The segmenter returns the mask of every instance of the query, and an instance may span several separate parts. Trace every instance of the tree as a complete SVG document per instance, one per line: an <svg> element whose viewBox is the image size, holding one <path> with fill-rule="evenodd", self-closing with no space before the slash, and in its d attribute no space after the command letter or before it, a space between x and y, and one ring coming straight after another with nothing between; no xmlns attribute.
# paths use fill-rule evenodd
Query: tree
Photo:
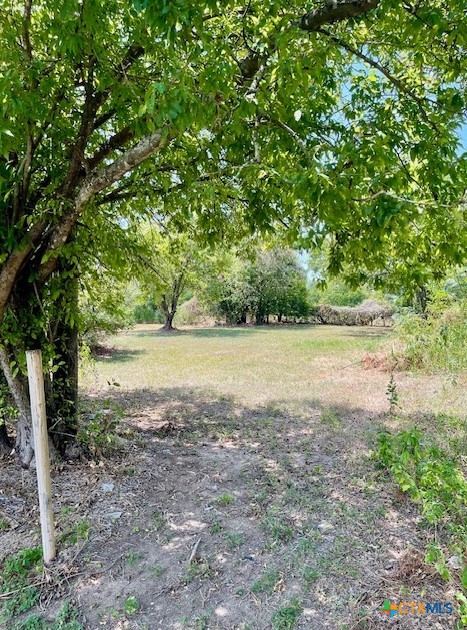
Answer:
<svg viewBox="0 0 467 630"><path fill-rule="evenodd" d="M144 236L147 252L140 260L140 275L141 285L144 294L158 305L164 316L163 331L170 332L174 330L173 323L180 301L185 291L194 287L203 264L203 250L192 241L187 234L173 234L165 227L148 229Z"/></svg>
<svg viewBox="0 0 467 630"><path fill-rule="evenodd" d="M271 250L255 250L253 260L243 260L232 252L223 257L223 269L211 275L204 297L216 316L224 316L229 324L246 324L248 314L252 314L257 324L267 323L270 315L275 315L280 323L284 317L305 318L309 313L308 294L305 272L298 263L296 254L292 251L275 248Z"/></svg>
<svg viewBox="0 0 467 630"><path fill-rule="evenodd" d="M257 324L261 324L269 321L269 316L275 314L280 323L284 317L307 317L309 310L305 272L298 263L296 254L289 250L283 250L276 248L271 250L258 251L255 260L246 267L245 274L250 291L250 308L253 312Z"/></svg>
<svg viewBox="0 0 467 630"><path fill-rule="evenodd" d="M241 2L144 0L96 0L25 0L2 7L0 41L0 239L0 290L1 364L20 415L17 427L17 453L26 466L32 457L24 351L31 343L42 346L50 380L48 401L71 400L66 411L53 404L50 413L60 413L53 439L62 451L73 428L76 395L77 289L81 267L93 254L102 255L85 231L134 224L156 200L180 227L197 225L206 242L221 238L236 215L250 229L271 230L286 226L290 240L299 239L304 246L317 245L331 235L331 268L339 271L345 259L377 283L384 274L396 279L410 274L423 282L427 275L441 275L447 262L461 262L465 253L465 232L462 227L466 178L465 158L459 155L458 130L465 112L466 16L461 3L430 0L421 5L383 0L340 0L315 4L307 10L298 2Z"/></svg>

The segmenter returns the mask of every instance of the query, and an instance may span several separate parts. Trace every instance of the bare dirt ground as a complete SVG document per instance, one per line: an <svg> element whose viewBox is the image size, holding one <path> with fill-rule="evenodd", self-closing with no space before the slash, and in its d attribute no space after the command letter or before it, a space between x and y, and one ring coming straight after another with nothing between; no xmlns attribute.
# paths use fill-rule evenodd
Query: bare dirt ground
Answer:
<svg viewBox="0 0 467 630"><path fill-rule="evenodd" d="M417 507L381 472L370 454L377 432L382 427L402 427L416 411L428 427L432 411L444 408L448 413L463 407L462 384L440 377L397 375L402 410L398 418L388 418L385 388L389 375L358 364L375 332L361 330L347 348L342 329L290 332L277 342L277 332L241 340L251 349L235 346L237 337L221 337L209 350L210 360L226 351L236 358L266 351L268 374L263 380L251 378L239 363L234 371L210 366L221 375L215 383L199 368L198 357L204 337L151 338L150 346L140 330L115 340L115 350L97 366L98 379L91 378L84 393L88 406L124 409L118 429L118 448L113 455L58 465L53 472L57 526L60 536L60 556L46 577L37 576L43 593L36 612L51 620L65 599L79 606L82 628L244 629L397 628L454 628L454 616L397 616L390 620L380 611L383 601L454 601L454 586L442 581L423 561L423 551L434 533L422 525ZM21 548L40 545L34 474L7 460L0 461L0 517L9 523L0 533L0 561ZM163 387L155 387L149 380L168 351L175 355L185 349L187 375L173 379L166 364ZM282 357L286 346L301 341L290 363L275 363L275 351ZM122 362L120 354L143 339L144 349ZM102 384L108 377L109 362L120 387ZM17 618L4 627L12 629Z"/></svg>

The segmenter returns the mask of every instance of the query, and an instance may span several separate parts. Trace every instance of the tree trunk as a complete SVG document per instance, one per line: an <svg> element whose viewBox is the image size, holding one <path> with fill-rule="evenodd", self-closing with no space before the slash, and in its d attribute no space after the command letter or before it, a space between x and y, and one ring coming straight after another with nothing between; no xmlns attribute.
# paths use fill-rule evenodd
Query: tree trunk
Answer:
<svg viewBox="0 0 467 630"><path fill-rule="evenodd" d="M421 316L426 319L427 317L427 309L429 297L429 294L426 286L425 285L418 288L416 292L415 299L416 306Z"/></svg>
<svg viewBox="0 0 467 630"><path fill-rule="evenodd" d="M17 425L17 431L15 449L15 453L24 468L28 468L32 460L34 453L33 447L32 424L29 405L29 400L26 386L22 377L13 375L10 365L10 361L7 350L3 347L0 347L0 363L19 414Z"/></svg>
<svg viewBox="0 0 467 630"><path fill-rule="evenodd" d="M176 301L174 305L174 299L171 300L171 307L169 307L165 294L162 298L161 305L165 320L164 324L161 330L166 332L170 332L176 330L173 326L173 320L176 313L177 303Z"/></svg>
<svg viewBox="0 0 467 630"><path fill-rule="evenodd" d="M12 450L13 444L8 435L5 423L1 423L0 426L0 455L8 455Z"/></svg>
<svg viewBox="0 0 467 630"><path fill-rule="evenodd" d="M166 312L164 311L165 322L161 330L169 332L176 330L173 326L173 321L175 314L175 312L168 311Z"/></svg>
<svg viewBox="0 0 467 630"><path fill-rule="evenodd" d="M67 318L61 318L54 322L55 334L55 342L59 358L57 370L48 381L47 414L49 421L49 434L60 455L65 456L68 450L73 447L78 429L78 328L74 319ZM74 314L78 313L78 277L69 277L64 282L64 297L63 312L67 311Z"/></svg>

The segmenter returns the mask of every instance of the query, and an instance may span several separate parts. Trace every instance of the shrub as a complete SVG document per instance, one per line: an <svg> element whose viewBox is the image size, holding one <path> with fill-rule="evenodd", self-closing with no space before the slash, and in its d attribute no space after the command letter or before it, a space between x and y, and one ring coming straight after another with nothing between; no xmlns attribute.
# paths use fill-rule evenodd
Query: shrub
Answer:
<svg viewBox="0 0 467 630"><path fill-rule="evenodd" d="M431 371L447 371L456 372L467 368L467 354L464 350L467 346L467 301L454 302L445 308L439 302L432 304L425 318L414 314L406 315L397 323L395 331L399 342L395 352L395 360L398 368Z"/></svg>
<svg viewBox="0 0 467 630"><path fill-rule="evenodd" d="M378 458L382 466L389 468L402 491L407 493L420 504L422 513L428 523L443 531L448 535L450 548L462 559L467 548L467 480L459 466L440 449L430 444L424 444L421 433L417 428L410 431L402 431L395 435L384 433L379 436ZM446 580L450 580L452 576L441 547L437 544L430 544L427 550L425 561L432 564L440 575ZM458 591L456 596L459 603L458 612L463 624L467 625L467 566L463 566L459 577L460 586L464 592Z"/></svg>

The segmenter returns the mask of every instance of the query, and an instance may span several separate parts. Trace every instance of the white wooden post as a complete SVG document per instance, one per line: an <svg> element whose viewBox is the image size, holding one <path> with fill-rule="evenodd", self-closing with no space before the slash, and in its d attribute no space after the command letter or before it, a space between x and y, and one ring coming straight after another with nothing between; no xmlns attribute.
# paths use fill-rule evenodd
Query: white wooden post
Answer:
<svg viewBox="0 0 467 630"><path fill-rule="evenodd" d="M41 350L31 350L26 352L31 408L38 489L43 552L43 558L45 565L55 558L56 552L52 499L48 440L46 411L43 372Z"/></svg>

